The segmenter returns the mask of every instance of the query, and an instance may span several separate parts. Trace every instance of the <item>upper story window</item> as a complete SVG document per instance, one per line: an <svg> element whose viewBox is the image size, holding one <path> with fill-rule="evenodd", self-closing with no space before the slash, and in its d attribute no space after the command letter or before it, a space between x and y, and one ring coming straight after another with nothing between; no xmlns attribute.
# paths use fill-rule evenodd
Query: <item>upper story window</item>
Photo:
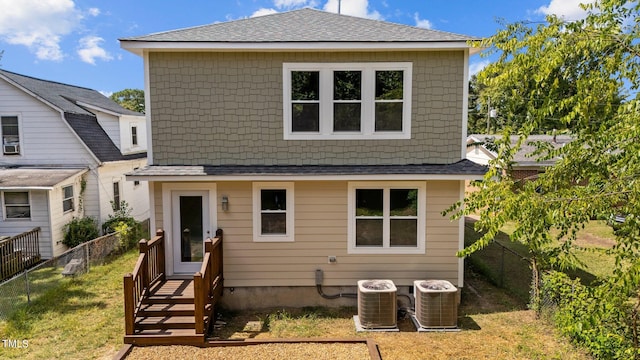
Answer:
<svg viewBox="0 0 640 360"><path fill-rule="evenodd" d="M63 199L62 203L63 207L63 212L67 212L75 210L74 209L74 202L73 185L68 185L70 186L64 186L62 189L63 195Z"/></svg>
<svg viewBox="0 0 640 360"><path fill-rule="evenodd" d="M5 219L30 219L31 217L30 201L29 192L25 191L14 191L10 192L3 192L3 200Z"/></svg>
<svg viewBox="0 0 640 360"><path fill-rule="evenodd" d="M284 138L294 140L335 139L409 139L411 135L411 93L412 63L287 63L283 64L284 102Z"/></svg>
<svg viewBox="0 0 640 360"><path fill-rule="evenodd" d="M20 144L19 125L17 116L2 116L0 119L0 131L2 138L2 150L4 155L20 155Z"/></svg>
<svg viewBox="0 0 640 360"><path fill-rule="evenodd" d="M137 126L133 125L131 127L131 140L132 146L138 146L138 133Z"/></svg>

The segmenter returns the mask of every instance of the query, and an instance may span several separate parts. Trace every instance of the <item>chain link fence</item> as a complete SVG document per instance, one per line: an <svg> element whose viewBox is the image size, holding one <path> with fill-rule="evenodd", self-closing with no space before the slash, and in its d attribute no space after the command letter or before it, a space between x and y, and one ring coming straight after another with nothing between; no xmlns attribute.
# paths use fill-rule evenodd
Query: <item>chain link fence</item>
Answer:
<svg viewBox="0 0 640 360"><path fill-rule="evenodd" d="M491 244L471 255L468 260L475 269L481 273L497 286L507 289L513 294L526 303L530 302L532 278L531 264L530 260L521 254L502 244L498 240L494 240ZM468 246L479 236L475 233L472 220L465 223L465 245Z"/></svg>
<svg viewBox="0 0 640 360"><path fill-rule="evenodd" d="M20 307L32 301L58 285L63 278L78 276L90 271L91 267L103 263L111 255L120 250L121 246L119 237L115 232L81 244L54 258L45 261L23 272L0 284L0 320L5 320L13 314Z"/></svg>

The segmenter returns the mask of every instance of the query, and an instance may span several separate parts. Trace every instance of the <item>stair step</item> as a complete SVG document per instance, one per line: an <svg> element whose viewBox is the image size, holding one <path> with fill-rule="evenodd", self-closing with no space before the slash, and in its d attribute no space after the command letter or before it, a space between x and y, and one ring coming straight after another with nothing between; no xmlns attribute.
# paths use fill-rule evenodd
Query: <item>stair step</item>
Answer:
<svg viewBox="0 0 640 360"><path fill-rule="evenodd" d="M196 334L194 329L151 329L149 330L139 330L133 335L126 335L123 342L127 344L146 345L200 345L204 343L205 339L205 334Z"/></svg>
<svg viewBox="0 0 640 360"><path fill-rule="evenodd" d="M143 300L143 303L148 304L194 304L194 297L177 297L169 295L150 295Z"/></svg>
<svg viewBox="0 0 640 360"><path fill-rule="evenodd" d="M168 316L193 316L195 313L194 307L195 307L193 303L188 304L178 303L152 303L150 304L143 304L138 312L138 316L142 317L159 316L165 317Z"/></svg>
<svg viewBox="0 0 640 360"><path fill-rule="evenodd" d="M192 316L150 316L148 317L137 317L135 324L135 328L139 330L166 329L195 329L195 318Z"/></svg>

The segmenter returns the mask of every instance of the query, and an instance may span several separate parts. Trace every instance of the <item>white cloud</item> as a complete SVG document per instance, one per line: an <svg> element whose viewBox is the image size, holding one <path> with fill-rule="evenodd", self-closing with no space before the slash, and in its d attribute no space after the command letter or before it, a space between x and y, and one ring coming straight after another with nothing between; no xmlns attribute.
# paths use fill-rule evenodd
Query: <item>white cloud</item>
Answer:
<svg viewBox="0 0 640 360"><path fill-rule="evenodd" d="M96 16L100 15L101 12L100 9L96 8L90 8L88 11L88 13L92 16L96 17Z"/></svg>
<svg viewBox="0 0 640 360"><path fill-rule="evenodd" d="M484 60L477 62L473 62L469 64L469 76L471 76L476 74L483 70L486 66L490 64L490 60Z"/></svg>
<svg viewBox="0 0 640 360"><path fill-rule="evenodd" d="M58 61L62 60L64 55L60 45L62 37L71 33L78 25L83 17L72 0L0 0L0 39L10 44L27 46L31 51L35 53L38 59Z"/></svg>
<svg viewBox="0 0 640 360"><path fill-rule="evenodd" d="M250 15L250 17L254 17L272 14L277 13L278 11L274 9L268 8L263 8L259 9Z"/></svg>
<svg viewBox="0 0 640 360"><path fill-rule="evenodd" d="M101 38L94 36L88 36L80 39L80 47L77 52L80 57L82 61L90 64L95 65L95 60L100 59L104 61L109 61L114 58L104 49L99 45L105 40Z"/></svg>
<svg viewBox="0 0 640 360"><path fill-rule="evenodd" d="M545 15L549 15L553 14L568 21L578 20L586 17L587 12L580 7L581 3L585 4L594 3L596 0L551 0L548 6L542 6L536 10L536 13L540 13Z"/></svg>
<svg viewBox="0 0 640 360"><path fill-rule="evenodd" d="M350 1L342 0L340 7L340 13L346 15L350 15L358 17L374 19L379 20L383 19L381 14L377 11L369 11L368 7L368 0L348 0ZM323 9L326 11L337 13L338 11L338 0L328 0Z"/></svg>
<svg viewBox="0 0 640 360"><path fill-rule="evenodd" d="M429 20L425 19L421 19L419 18L419 14L416 12L414 15L414 19L416 23L416 26L421 28L430 29L432 28L432 24Z"/></svg>
<svg viewBox="0 0 640 360"><path fill-rule="evenodd" d="M313 7L317 6L317 2L313 0L274 0L274 4L277 8L284 9L289 9L303 7Z"/></svg>

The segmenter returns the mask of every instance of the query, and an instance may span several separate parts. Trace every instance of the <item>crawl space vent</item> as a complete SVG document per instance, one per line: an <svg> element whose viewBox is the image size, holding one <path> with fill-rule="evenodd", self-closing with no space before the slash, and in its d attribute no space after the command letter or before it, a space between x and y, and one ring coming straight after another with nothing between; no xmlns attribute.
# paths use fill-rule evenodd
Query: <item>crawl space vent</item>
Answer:
<svg viewBox="0 0 640 360"><path fill-rule="evenodd" d="M358 283L358 316L361 326L366 329L373 329L396 328L397 310L396 296L397 288L391 280L360 280Z"/></svg>

